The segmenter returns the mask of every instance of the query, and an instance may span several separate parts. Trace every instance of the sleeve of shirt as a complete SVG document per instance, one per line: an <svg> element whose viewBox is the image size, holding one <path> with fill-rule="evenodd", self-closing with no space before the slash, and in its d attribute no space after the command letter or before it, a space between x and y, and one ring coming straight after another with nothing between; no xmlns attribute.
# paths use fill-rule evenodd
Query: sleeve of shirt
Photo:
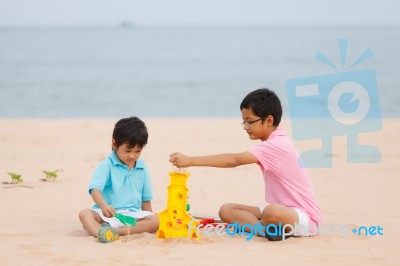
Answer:
<svg viewBox="0 0 400 266"><path fill-rule="evenodd" d="M153 199L153 191L150 177L149 172L146 166L144 169L144 181L142 193L142 201L149 201Z"/></svg>
<svg viewBox="0 0 400 266"><path fill-rule="evenodd" d="M275 146L270 143L265 141L250 150L250 152L254 155L255 155L258 160L260 165L265 169L267 169L271 171L276 171L280 170L278 169L280 164L278 155L279 151L277 151Z"/></svg>
<svg viewBox="0 0 400 266"><path fill-rule="evenodd" d="M89 194L91 194L92 190L95 189L99 190L102 193L105 187L109 176L110 168L107 162L107 160L104 160L97 166L92 176L91 181L89 185Z"/></svg>

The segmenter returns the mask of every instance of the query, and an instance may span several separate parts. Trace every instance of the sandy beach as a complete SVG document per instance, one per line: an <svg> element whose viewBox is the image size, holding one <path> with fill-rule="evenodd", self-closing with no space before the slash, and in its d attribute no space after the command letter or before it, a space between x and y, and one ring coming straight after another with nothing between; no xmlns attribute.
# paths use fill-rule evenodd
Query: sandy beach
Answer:
<svg viewBox="0 0 400 266"><path fill-rule="evenodd" d="M399 196L400 153L398 144L400 120L383 120L383 130L377 132L361 134L359 142L376 146L383 153L379 164L349 164L346 160L346 137L338 137L333 140L333 167L326 169L308 169L323 215L322 224L347 224L349 229L353 228L379 226L383 228L383 235L359 235L351 233L347 236L335 235L319 235L308 238L293 238L280 242L270 242L258 236L247 242L244 236L205 236L199 241L191 239L157 239L154 234L143 234L135 235L107 244L102 244L83 230L77 214L82 209L91 207L93 203L87 191L88 184L95 166L111 151L111 137L113 126L118 119L94 120L9 120L1 119L0 124L0 182L10 181L7 171L21 174L24 181L18 185L0 184L0 265L330 265L399 265L400 257L396 240L400 235L400 230L396 223L400 219ZM174 170L168 161L170 153L177 151L188 154L204 155L212 153L245 151L259 142L249 140L240 125L241 119L143 119L147 125L149 133L149 142L143 151L142 156L150 170L155 197L152 203L155 212L165 210L169 180L168 172ZM265 205L262 176L257 164L229 169L201 168L188 168L190 175L188 183L192 213L217 214L220 205L227 202L235 202L258 206ZM61 169L55 182L43 182L38 179L44 178L43 170L51 171ZM320 142L316 141L294 142L300 152L318 146ZM291 137L289 121L284 120L281 125Z"/></svg>

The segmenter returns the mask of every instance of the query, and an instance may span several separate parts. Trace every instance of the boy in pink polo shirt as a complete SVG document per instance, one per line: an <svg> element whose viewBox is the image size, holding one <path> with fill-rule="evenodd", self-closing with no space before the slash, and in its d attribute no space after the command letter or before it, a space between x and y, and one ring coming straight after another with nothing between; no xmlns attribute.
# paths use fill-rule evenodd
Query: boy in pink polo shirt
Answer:
<svg viewBox="0 0 400 266"><path fill-rule="evenodd" d="M263 208L234 203L224 204L219 211L220 218L225 222L229 223L250 224L254 225L260 223L266 228L260 235L265 236L271 241L282 240L282 235L276 232L277 227L272 225L281 225L287 232L290 228L284 225L293 225L292 229L297 225L302 227L302 235L308 235L307 228L318 226L321 215L312 186L305 168L301 168L298 163L299 155L283 130L278 128L282 114L282 108L278 96L272 91L268 89L258 89L248 94L243 100L240 106L243 121L242 125L252 140L261 140L262 142L248 151L240 153L220 154L204 156L187 156L180 153L174 153L170 155L170 162L176 167L202 166L219 167L234 167L247 164L255 163L259 165L264 177L265 187L265 199L268 205Z"/></svg>

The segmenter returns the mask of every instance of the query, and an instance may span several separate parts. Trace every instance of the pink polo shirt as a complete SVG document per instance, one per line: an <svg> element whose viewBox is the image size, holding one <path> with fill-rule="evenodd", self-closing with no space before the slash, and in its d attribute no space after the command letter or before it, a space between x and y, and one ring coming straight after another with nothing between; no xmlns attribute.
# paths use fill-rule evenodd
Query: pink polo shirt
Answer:
<svg viewBox="0 0 400 266"><path fill-rule="evenodd" d="M280 204L292 208L296 208L302 210L309 215L310 221L316 225L320 222L321 216L321 212L316 200L316 197L307 172L305 168L299 167L298 162L299 155L291 142L288 138L283 130L277 129L271 133L268 139L249 151L256 156L259 162L258 163L263 173L265 185L265 199L268 203L275 204Z"/></svg>

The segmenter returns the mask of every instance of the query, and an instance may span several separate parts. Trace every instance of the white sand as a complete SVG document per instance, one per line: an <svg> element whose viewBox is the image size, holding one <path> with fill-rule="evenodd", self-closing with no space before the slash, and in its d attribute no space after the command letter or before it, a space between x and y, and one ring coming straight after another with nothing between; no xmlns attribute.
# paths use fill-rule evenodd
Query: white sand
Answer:
<svg viewBox="0 0 400 266"><path fill-rule="evenodd" d="M0 181L10 181L7 171L22 174L24 186L0 185L0 265L204 265L280 265L284 264L307 265L398 265L400 258L396 239L400 236L399 222L400 156L398 140L399 120L385 120L383 131L361 135L361 143L374 145L382 151L382 161L378 164L347 164L346 159L346 137L334 138L334 163L331 169L310 169L309 171L323 214L323 224L349 224L355 226L383 226L383 236L317 236L310 238L292 238L282 242L269 242L265 239L256 237L247 242L244 237L216 236L204 237L200 242L189 239L158 239L152 234L133 235L127 242L122 240L107 244L101 244L82 229L78 216L79 210L92 206L92 201L87 192L88 183L95 166L110 152L112 128L117 119L107 120L0 120ZM169 181L168 172L173 169L168 162L169 154L176 151L196 155L225 152L242 152L259 143L250 141L240 125L241 120L227 119L144 119L150 132L149 143L142 154L151 172L155 198L153 202L154 211L159 212L165 208ZM188 182L192 212L216 214L221 204L228 202L238 202L257 206L264 204L264 196L262 176L258 166L252 165L233 169L189 168L190 176ZM42 170L63 169L55 182L42 182L38 180L44 177ZM305 150L318 145L318 141L294 143L299 150ZM281 126L291 135L289 125L286 120Z"/></svg>

